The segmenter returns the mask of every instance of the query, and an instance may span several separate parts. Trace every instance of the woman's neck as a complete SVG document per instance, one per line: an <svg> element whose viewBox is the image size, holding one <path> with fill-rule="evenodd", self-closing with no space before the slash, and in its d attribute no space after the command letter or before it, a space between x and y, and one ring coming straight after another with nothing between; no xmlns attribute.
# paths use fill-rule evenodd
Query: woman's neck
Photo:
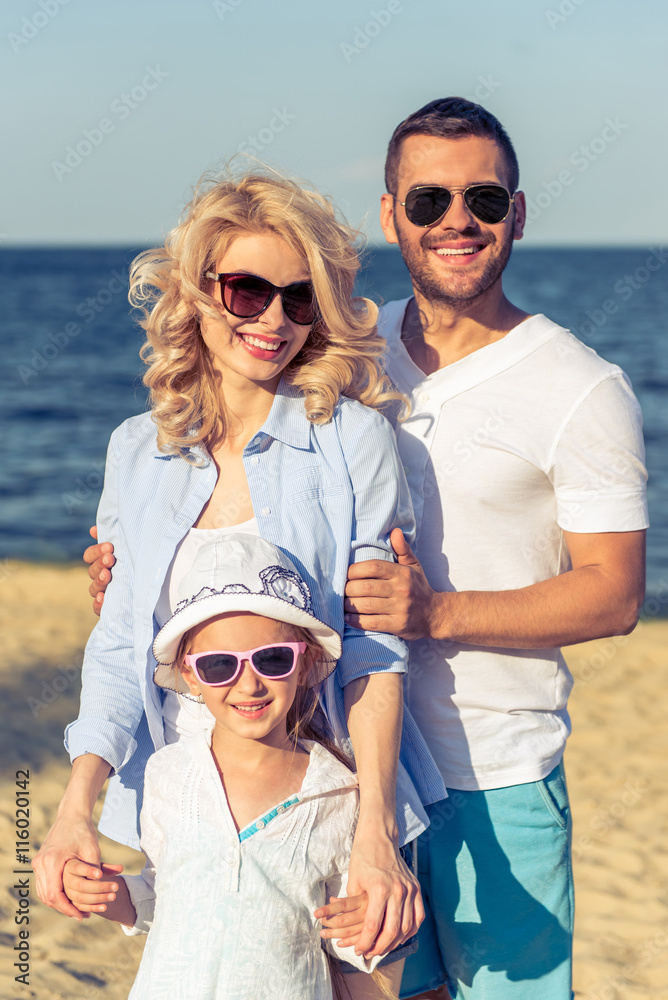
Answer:
<svg viewBox="0 0 668 1000"><path fill-rule="evenodd" d="M222 384L223 402L226 421L226 432L223 447L227 451L240 453L265 422L272 407L280 379L280 375L268 382L257 383L237 377L234 373L227 373Z"/></svg>

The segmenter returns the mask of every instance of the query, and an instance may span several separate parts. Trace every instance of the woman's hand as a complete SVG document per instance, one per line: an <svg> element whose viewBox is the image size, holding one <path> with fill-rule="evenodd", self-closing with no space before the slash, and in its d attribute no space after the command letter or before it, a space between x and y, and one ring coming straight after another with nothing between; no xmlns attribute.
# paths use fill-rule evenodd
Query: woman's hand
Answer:
<svg viewBox="0 0 668 1000"><path fill-rule="evenodd" d="M87 753L76 758L73 763L69 782L59 806L57 816L32 864L36 877L37 894L42 903L80 921L82 913L68 898L63 889L63 871L67 862L73 858L81 860L93 866L100 866L100 853L96 830L92 820L93 807L111 769L111 765L97 754Z"/></svg>
<svg viewBox="0 0 668 1000"><path fill-rule="evenodd" d="M93 598L93 610L99 616L104 598L104 593L112 577L111 569L116 562L113 545L110 541L89 546L84 552L83 556L84 562L89 565L88 574L92 581L88 591ZM88 530L92 537L97 540L97 527L93 526Z"/></svg>
<svg viewBox="0 0 668 1000"><path fill-rule="evenodd" d="M91 912L104 913L107 909L107 904L114 901L120 885L115 881L102 881L103 877L112 880L123 871L124 866L102 864L98 867L74 858L67 861L63 873L63 886L66 896L79 910L83 917L88 917Z"/></svg>
<svg viewBox="0 0 668 1000"><path fill-rule="evenodd" d="M348 890L351 896L365 891L368 896L368 903L362 931L355 945L355 952L368 958L388 953L414 935L424 919L424 910L418 882L401 857L393 841L388 837L379 835L378 828L358 826L352 849L349 871Z"/></svg>
<svg viewBox="0 0 668 1000"><path fill-rule="evenodd" d="M65 915L80 921L86 915L71 900L63 887L63 873L67 863L74 859L86 858L88 867L93 869L100 864L100 853L96 830L91 819L83 814L78 816L63 812L58 817L48 833L39 851L32 860L32 866L36 875L36 888L39 899L46 905Z"/></svg>

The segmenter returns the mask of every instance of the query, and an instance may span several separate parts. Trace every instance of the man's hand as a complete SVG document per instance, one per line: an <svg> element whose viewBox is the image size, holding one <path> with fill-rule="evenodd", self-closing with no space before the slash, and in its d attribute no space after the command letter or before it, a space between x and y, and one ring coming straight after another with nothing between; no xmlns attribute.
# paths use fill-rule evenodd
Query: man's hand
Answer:
<svg viewBox="0 0 668 1000"><path fill-rule="evenodd" d="M345 620L348 625L360 629L391 633L406 639L418 639L432 634L432 622L437 610L436 595L428 583L421 565L413 553L401 530L397 528L392 531L390 540L398 561L394 563L378 560L371 560L353 564L349 567L348 580L345 590Z"/></svg>
<svg viewBox="0 0 668 1000"><path fill-rule="evenodd" d="M63 890L63 872L66 865L71 859L88 858L86 864L99 870L100 854L96 830L91 820L83 816L74 817L66 812L58 817L48 833L39 851L32 860L32 865L36 875L36 888L39 899L46 905L65 915L80 921L85 914L73 904Z"/></svg>
<svg viewBox="0 0 668 1000"><path fill-rule="evenodd" d="M88 591L93 598L93 609L96 614L100 614L106 588L111 580L111 569L116 561L113 552L113 546L109 541L89 546L84 552L83 559L89 565L88 574L92 581ZM97 540L97 529L94 525L89 530L92 537Z"/></svg>
<svg viewBox="0 0 668 1000"><path fill-rule="evenodd" d="M348 891L351 897L365 891L368 896L368 903L362 931L355 944L355 952L368 958L386 954L413 936L424 919L424 910L418 882L403 861L396 847L386 838L379 838L377 829L369 827L370 836L358 826L351 854L348 884Z"/></svg>

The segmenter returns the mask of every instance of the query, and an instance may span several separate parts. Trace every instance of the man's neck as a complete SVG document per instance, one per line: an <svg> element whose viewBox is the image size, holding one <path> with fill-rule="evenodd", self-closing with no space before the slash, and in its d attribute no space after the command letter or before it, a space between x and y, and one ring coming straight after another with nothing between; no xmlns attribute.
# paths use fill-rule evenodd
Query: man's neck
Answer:
<svg viewBox="0 0 668 1000"><path fill-rule="evenodd" d="M427 375L431 374L502 338L530 315L512 304L502 293L494 299L480 300L463 309L429 301L416 289L414 298L409 301L402 327L402 340L413 362Z"/></svg>

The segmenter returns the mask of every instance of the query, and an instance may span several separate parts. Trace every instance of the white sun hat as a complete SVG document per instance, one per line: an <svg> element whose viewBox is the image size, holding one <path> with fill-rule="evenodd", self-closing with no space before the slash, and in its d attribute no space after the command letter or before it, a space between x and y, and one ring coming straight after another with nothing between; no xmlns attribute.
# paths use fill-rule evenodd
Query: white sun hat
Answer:
<svg viewBox="0 0 668 1000"><path fill-rule="evenodd" d="M160 630L153 643L153 651L157 664L153 679L158 686L173 689L180 688L173 667L181 638L193 627L220 614L234 612L249 612L308 629L322 648L324 654L310 669L307 681L309 687L319 684L332 672L341 653L341 639L338 632L318 619L313 613L310 590L290 560L277 547L257 536L239 533L205 544L200 548L190 569L177 584L178 601L175 612Z"/></svg>

